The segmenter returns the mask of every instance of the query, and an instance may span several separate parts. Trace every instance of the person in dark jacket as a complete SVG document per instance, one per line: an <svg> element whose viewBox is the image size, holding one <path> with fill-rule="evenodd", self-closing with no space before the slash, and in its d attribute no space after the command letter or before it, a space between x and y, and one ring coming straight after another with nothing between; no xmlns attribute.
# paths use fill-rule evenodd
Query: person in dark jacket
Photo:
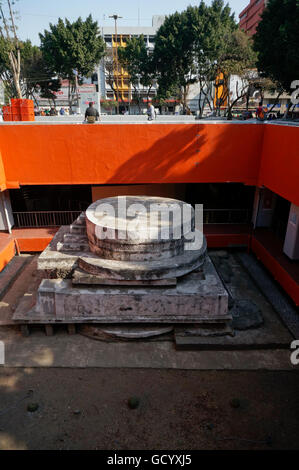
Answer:
<svg viewBox="0 0 299 470"><path fill-rule="evenodd" d="M94 123L94 122L99 120L99 113L97 109L93 107L93 103L91 102L90 101L89 106L86 110L85 115L85 120L89 123Z"/></svg>

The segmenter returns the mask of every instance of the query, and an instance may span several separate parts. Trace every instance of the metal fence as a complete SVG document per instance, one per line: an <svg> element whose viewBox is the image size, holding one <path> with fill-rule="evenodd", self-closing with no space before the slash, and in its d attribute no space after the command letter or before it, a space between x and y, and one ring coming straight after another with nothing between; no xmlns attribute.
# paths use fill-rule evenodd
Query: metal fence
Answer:
<svg viewBox="0 0 299 470"><path fill-rule="evenodd" d="M252 212L248 209L204 209L203 220L204 224L249 224L251 220L251 216Z"/></svg>
<svg viewBox="0 0 299 470"><path fill-rule="evenodd" d="M82 211L41 211L37 212L13 212L15 227L20 228L29 228L36 227L34 228L49 227L55 227L63 225L69 225L73 223L82 212Z"/></svg>
<svg viewBox="0 0 299 470"><path fill-rule="evenodd" d="M15 227L20 228L28 228L55 227L63 225L71 225L81 213L83 211L42 211L34 212L13 212ZM203 216L203 222L206 224L246 224L250 223L251 217L251 211L246 209L205 209Z"/></svg>

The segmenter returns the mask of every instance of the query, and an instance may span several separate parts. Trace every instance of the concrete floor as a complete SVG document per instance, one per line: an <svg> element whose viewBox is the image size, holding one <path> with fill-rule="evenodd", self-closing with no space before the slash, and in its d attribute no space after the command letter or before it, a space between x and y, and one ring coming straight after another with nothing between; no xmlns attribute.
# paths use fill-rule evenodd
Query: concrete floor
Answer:
<svg viewBox="0 0 299 470"><path fill-rule="evenodd" d="M58 368L119 368L138 369L142 368L151 369L213 370L295 370L290 361L291 350L283 349L269 350L219 351L176 351L173 341L139 342L108 342L94 341L81 335L69 336L62 328L52 337L48 337L38 328L29 338L23 338L19 331L10 327L0 329L0 338L5 344L5 359L6 367Z"/></svg>

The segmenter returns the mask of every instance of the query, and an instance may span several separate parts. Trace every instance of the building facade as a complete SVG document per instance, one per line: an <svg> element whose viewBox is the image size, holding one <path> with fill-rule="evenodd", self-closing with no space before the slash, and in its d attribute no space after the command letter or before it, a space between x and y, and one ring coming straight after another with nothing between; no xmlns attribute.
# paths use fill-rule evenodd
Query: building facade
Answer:
<svg viewBox="0 0 299 470"><path fill-rule="evenodd" d="M165 16L154 16L152 20L152 27L131 27L118 25L117 32L114 26L102 28L102 35L107 47L108 52L107 57L100 63L99 78L99 88L100 96L102 101L118 101L121 107L126 108L126 105L136 98L144 104L143 107L146 107L147 97L154 98L157 92L157 85L154 84L150 91L139 83L133 90L129 80L129 76L127 71L117 63L117 47L125 47L128 40L134 37L144 36L144 40L149 51L153 51L154 47L155 35L157 31L164 21Z"/></svg>
<svg viewBox="0 0 299 470"><path fill-rule="evenodd" d="M249 5L240 13L239 17L240 21L239 24L240 28L246 32L249 36L253 36L255 34L256 30L261 18L261 15L266 7L268 0L250 0Z"/></svg>

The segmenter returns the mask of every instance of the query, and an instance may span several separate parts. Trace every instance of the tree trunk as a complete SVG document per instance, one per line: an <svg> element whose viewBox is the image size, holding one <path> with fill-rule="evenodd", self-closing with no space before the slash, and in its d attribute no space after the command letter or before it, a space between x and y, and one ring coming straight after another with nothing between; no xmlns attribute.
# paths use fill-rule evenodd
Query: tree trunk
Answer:
<svg viewBox="0 0 299 470"><path fill-rule="evenodd" d="M250 87L248 87L248 90L246 96L246 111L250 110L249 109L250 92Z"/></svg>
<svg viewBox="0 0 299 470"><path fill-rule="evenodd" d="M69 109L69 114L72 115L73 115L73 111L72 107L73 105L73 101L72 86L71 79L69 79L68 92Z"/></svg>
<svg viewBox="0 0 299 470"><path fill-rule="evenodd" d="M271 113L277 104L278 104L280 96L281 96L283 92L281 90L277 96L273 105L270 111L269 112Z"/></svg>
<svg viewBox="0 0 299 470"><path fill-rule="evenodd" d="M22 93L20 85L20 59L19 50L18 53L17 60L11 51L9 54L9 59L12 69L13 81L16 93L16 95L18 99L22 99Z"/></svg>
<svg viewBox="0 0 299 470"><path fill-rule="evenodd" d="M290 109L291 107L291 101L289 101L287 105L287 108L283 117L283 120L286 120Z"/></svg>
<svg viewBox="0 0 299 470"><path fill-rule="evenodd" d="M187 106L187 102L188 86L186 85L184 85L183 90L183 112L184 116L186 114Z"/></svg>

